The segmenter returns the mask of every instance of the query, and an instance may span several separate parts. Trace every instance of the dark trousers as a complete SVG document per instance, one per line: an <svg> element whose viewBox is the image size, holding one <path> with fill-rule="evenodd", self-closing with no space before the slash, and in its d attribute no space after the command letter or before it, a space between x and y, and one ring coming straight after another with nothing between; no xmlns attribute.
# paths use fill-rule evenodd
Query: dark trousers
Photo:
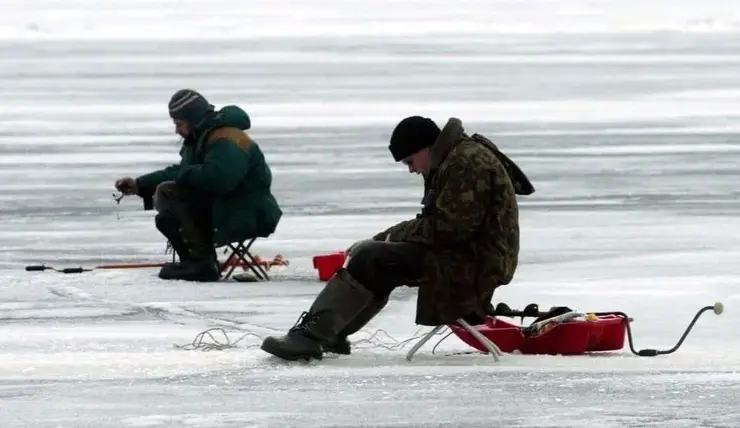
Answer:
<svg viewBox="0 0 740 428"><path fill-rule="evenodd" d="M171 181L160 183L154 192L153 201L154 207L158 212L155 218L157 227L168 239L182 261L211 257L215 253L212 244L211 217L212 201L205 195Z"/></svg>
<svg viewBox="0 0 740 428"><path fill-rule="evenodd" d="M347 271L359 282L379 299L385 298L397 287L405 285L415 286L423 275L425 250L421 246L412 243L367 241L354 250L347 265Z"/></svg>

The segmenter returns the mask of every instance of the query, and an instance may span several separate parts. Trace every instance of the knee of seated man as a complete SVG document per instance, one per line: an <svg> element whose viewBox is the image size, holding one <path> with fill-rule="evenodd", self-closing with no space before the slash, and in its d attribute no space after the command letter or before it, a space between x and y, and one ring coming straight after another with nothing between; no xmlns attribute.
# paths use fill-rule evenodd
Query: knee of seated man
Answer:
<svg viewBox="0 0 740 428"><path fill-rule="evenodd" d="M178 188L177 184L173 181L166 181L159 184L156 188L153 197L153 203L154 207L157 211L161 211L166 208L167 204L174 199L176 194L178 193Z"/></svg>
<svg viewBox="0 0 740 428"><path fill-rule="evenodd" d="M356 279L361 282L365 282L370 281L374 277L378 267L383 249L383 243L376 241L366 241L361 243L353 249L347 264L347 271Z"/></svg>
<svg viewBox="0 0 740 428"><path fill-rule="evenodd" d="M353 262L367 264L365 263L371 262L379 258L382 253L386 250L387 243L373 240L366 240L358 244L352 251L350 258L350 264Z"/></svg>

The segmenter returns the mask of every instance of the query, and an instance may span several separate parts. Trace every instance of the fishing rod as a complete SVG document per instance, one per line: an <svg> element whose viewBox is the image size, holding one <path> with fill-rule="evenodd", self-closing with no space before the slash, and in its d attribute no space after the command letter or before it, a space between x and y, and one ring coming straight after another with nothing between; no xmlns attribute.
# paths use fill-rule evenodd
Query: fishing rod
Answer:
<svg viewBox="0 0 740 428"><path fill-rule="evenodd" d="M141 263L139 264L110 264L95 266L91 268L75 267L59 269L51 266L43 265L30 265L25 267L25 271L44 271L49 270L67 274L87 272L102 269L127 269L142 268L161 267L165 266L165 263Z"/></svg>
<svg viewBox="0 0 740 428"><path fill-rule="evenodd" d="M129 269L144 268L163 267L171 263L159 262L161 263L142 263L120 264L107 264L95 266L90 268L76 267L61 268L61 269L45 265L30 265L25 267L25 271L44 271L49 270L66 274L79 273L88 272L101 269ZM232 266L248 268L250 264L242 262L228 262L230 263L220 262L221 267Z"/></svg>

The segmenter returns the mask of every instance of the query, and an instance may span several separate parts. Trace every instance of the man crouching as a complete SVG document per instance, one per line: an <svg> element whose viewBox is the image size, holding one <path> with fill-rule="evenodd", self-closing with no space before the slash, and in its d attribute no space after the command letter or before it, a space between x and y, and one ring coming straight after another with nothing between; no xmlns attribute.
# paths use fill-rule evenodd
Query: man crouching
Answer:
<svg viewBox="0 0 740 428"><path fill-rule="evenodd" d="M512 281L517 265L520 245L517 194L529 195L535 191L526 177L512 161L500 152L490 140L477 134L467 136L459 119L451 117L442 131L431 119L415 116L402 120L393 131L389 148L395 160L403 162L411 173L423 174L425 187L422 212L415 218L399 223L369 240L358 242L349 249L350 261L328 281L300 322L283 337L266 337L261 347L264 351L287 360L321 358L324 352L350 354L349 336L363 327L384 308L393 289L401 285L418 286L416 324L433 326L453 323L462 316L476 324L482 320L495 289Z"/></svg>
<svg viewBox="0 0 740 428"><path fill-rule="evenodd" d="M155 223L157 228L169 241L180 260L180 264L168 264L161 269L159 277L163 279L178 279L190 281L216 281L221 278L215 248L252 237L267 236L275 231L282 212L271 191L272 173L259 146L244 131L250 128L251 122L246 112L234 105L226 106L217 111L200 93L189 89L182 89L173 95L169 104L169 112L175 126L175 132L184 138L180 153L181 163L134 178L127 177L116 180L115 187L125 195L135 194L143 198L145 209L156 209Z"/></svg>

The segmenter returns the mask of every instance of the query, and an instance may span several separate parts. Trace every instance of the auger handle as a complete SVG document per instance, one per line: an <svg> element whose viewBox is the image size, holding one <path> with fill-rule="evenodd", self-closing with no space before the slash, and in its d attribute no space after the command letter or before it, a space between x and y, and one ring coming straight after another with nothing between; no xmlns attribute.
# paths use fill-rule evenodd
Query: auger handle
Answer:
<svg viewBox="0 0 740 428"><path fill-rule="evenodd" d="M29 265L31 266L26 266L25 269L27 271L43 271L49 268L43 265Z"/></svg>
<svg viewBox="0 0 740 428"><path fill-rule="evenodd" d="M86 270L80 267L76 268L65 268L60 271L61 272L66 274L75 273L81 273L86 271Z"/></svg>

